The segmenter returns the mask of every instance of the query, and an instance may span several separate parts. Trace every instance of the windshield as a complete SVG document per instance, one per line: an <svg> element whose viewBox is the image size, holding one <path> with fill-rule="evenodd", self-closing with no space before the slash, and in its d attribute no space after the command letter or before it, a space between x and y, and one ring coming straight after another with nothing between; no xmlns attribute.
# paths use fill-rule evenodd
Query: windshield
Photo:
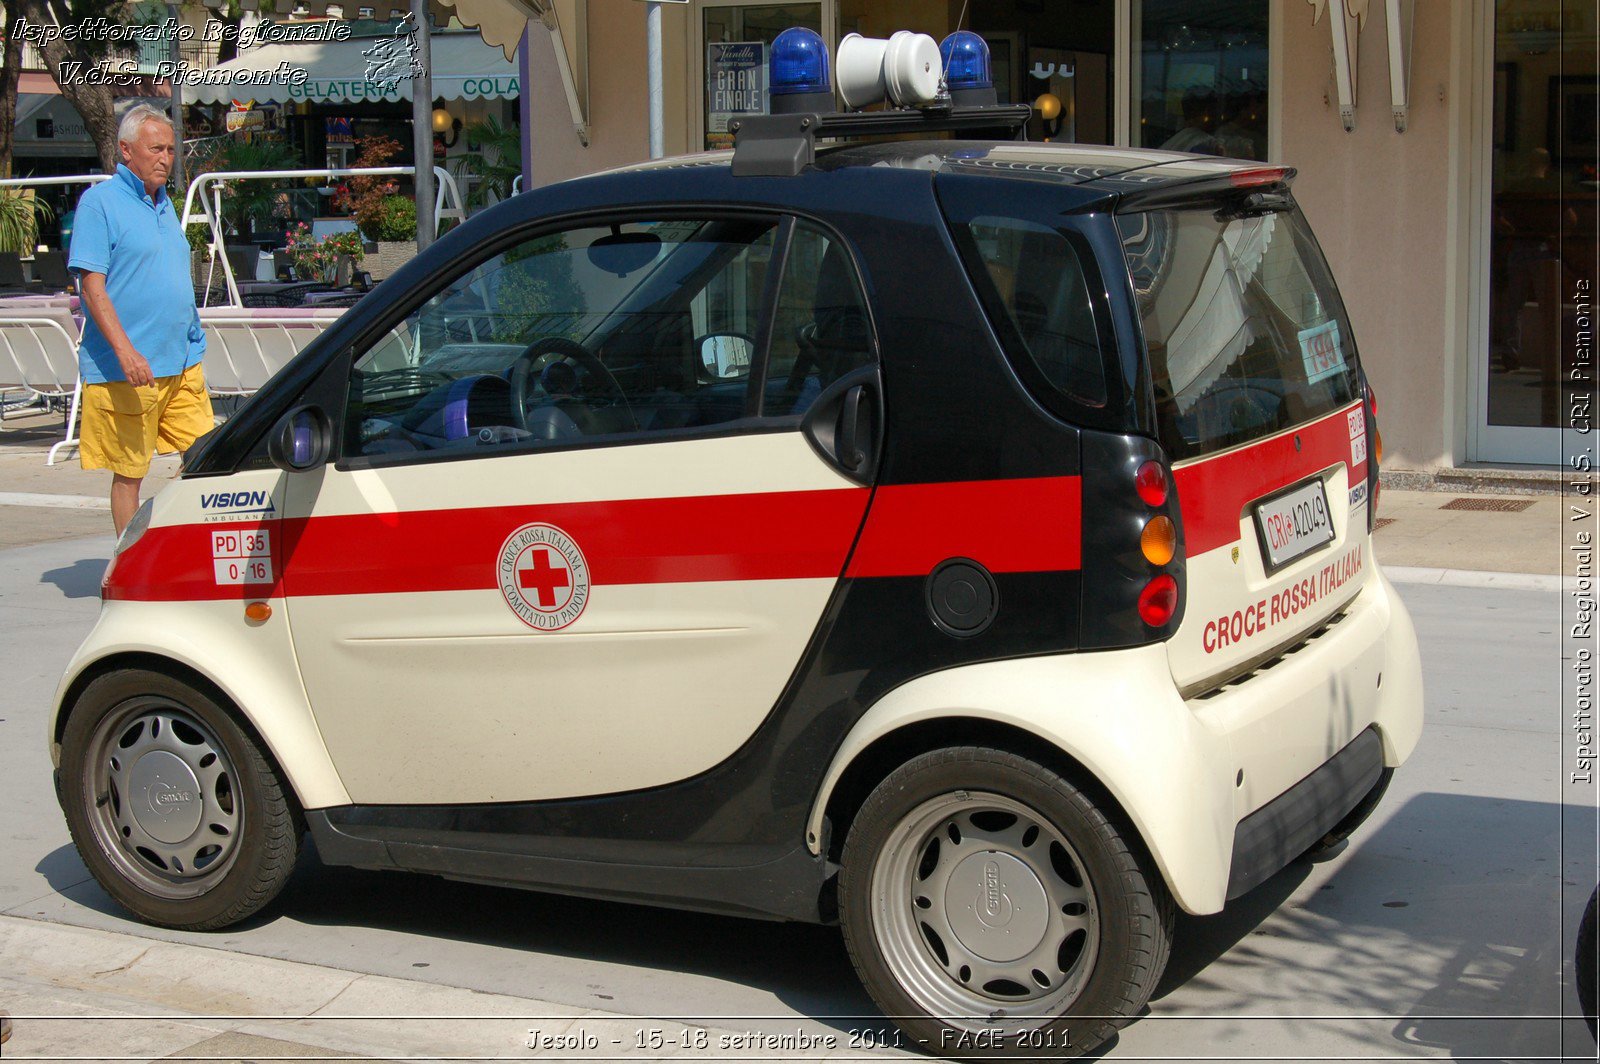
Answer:
<svg viewBox="0 0 1600 1064"><path fill-rule="evenodd" d="M1194 457L1229 448L1319 418L1355 400L1359 393L1356 353L1348 322L1328 269L1298 209L1246 218L1220 218L1211 210L1189 209L1121 215L1117 220L1139 307L1155 391L1160 441L1174 459Z"/></svg>

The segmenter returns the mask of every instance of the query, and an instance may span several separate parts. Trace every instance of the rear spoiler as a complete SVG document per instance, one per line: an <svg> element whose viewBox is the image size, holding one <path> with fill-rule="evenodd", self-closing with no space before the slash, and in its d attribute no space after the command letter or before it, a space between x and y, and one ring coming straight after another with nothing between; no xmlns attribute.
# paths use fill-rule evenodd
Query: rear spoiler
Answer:
<svg viewBox="0 0 1600 1064"><path fill-rule="evenodd" d="M1117 213L1137 212L1206 202L1219 203L1230 215L1243 216L1288 209L1293 205L1288 189L1297 172L1295 168L1281 166L1263 166L1238 169L1215 175L1206 175L1162 183L1122 194L1115 209Z"/></svg>

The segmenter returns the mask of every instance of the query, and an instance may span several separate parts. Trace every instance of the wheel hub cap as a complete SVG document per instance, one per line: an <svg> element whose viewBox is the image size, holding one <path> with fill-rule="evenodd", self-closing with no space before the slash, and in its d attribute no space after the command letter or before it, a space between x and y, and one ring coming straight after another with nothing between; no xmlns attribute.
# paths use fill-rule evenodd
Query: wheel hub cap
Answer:
<svg viewBox="0 0 1600 1064"><path fill-rule="evenodd" d="M130 811L140 827L153 838L163 843L176 844L188 839L199 828L204 806L199 782L187 764L175 754L156 750L140 757L130 773Z"/></svg>
<svg viewBox="0 0 1600 1064"><path fill-rule="evenodd" d="M1043 939L1049 924L1048 896L1042 883L1026 864L1007 853L987 851L968 856L955 867L947 884L945 902L951 928L964 947L985 960L1002 963L1016 960L1034 951Z"/></svg>

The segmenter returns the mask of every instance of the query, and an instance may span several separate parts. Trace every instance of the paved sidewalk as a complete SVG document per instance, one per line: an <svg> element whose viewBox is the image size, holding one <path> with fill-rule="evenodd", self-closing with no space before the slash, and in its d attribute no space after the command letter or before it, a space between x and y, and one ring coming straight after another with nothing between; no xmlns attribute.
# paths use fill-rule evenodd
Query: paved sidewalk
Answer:
<svg viewBox="0 0 1600 1064"><path fill-rule="evenodd" d="M643 1019L543 1002L77 927L0 916L0 1000L15 1018L15 1032L0 1055L10 1060L306 1060L349 1057L370 1060L656 1060L673 1057L748 1060L906 1057L906 1053L849 1049L846 1034L770 1026L751 1029L746 1021Z"/></svg>

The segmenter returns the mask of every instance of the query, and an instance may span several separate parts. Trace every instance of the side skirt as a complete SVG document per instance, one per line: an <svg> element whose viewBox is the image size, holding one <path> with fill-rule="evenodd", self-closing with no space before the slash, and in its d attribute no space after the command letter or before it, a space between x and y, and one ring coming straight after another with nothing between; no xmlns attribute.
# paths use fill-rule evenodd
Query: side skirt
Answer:
<svg viewBox="0 0 1600 1064"><path fill-rule="evenodd" d="M310 811L305 814L320 857L325 864L373 869L421 872L461 881L752 918L811 923L832 923L832 915L824 912L824 893L837 869L799 844L778 858L757 865L723 867L588 860L574 856L551 856L473 847L470 839L448 840L441 831L367 827L335 822L334 817L351 812L348 807Z"/></svg>

